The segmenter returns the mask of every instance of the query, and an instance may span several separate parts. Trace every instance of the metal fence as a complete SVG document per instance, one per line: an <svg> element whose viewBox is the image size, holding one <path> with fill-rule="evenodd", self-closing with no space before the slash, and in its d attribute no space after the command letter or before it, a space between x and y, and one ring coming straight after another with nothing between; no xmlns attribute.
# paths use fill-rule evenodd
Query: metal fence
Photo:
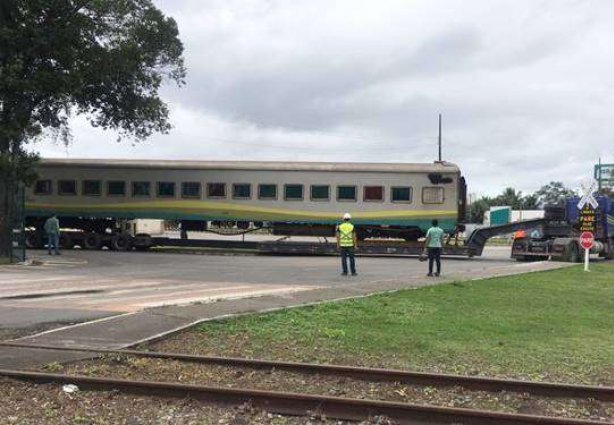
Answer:
<svg viewBox="0 0 614 425"><path fill-rule="evenodd" d="M24 189L20 186L10 187L4 182L0 181L0 262L20 262L25 261L25 257L24 206Z"/></svg>

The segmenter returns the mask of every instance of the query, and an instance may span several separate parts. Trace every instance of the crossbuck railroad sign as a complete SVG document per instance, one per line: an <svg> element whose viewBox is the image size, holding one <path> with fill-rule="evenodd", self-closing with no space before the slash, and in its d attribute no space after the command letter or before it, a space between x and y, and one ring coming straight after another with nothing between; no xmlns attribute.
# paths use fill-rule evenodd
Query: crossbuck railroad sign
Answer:
<svg viewBox="0 0 614 425"><path fill-rule="evenodd" d="M599 205L593 194L596 190L598 184L596 180L592 179L587 179L581 183L581 190L583 195L576 207L581 210L588 204L594 209L597 209Z"/></svg>

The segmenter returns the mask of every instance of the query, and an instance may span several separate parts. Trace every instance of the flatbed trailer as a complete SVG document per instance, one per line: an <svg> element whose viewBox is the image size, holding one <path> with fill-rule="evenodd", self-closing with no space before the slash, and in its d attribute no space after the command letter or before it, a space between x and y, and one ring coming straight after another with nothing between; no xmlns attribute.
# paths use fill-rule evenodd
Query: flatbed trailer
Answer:
<svg viewBox="0 0 614 425"><path fill-rule="evenodd" d="M326 241L290 241L286 240L266 241L250 241L195 239L182 239L162 237L151 238L151 247L164 247L247 250L260 254L279 255L338 255L336 244ZM379 240L375 239L360 241L356 250L356 255L393 255L404 256L421 254L423 250L423 244L419 242L409 242L397 240ZM459 241L452 239L443 248L443 255L469 256L468 249Z"/></svg>

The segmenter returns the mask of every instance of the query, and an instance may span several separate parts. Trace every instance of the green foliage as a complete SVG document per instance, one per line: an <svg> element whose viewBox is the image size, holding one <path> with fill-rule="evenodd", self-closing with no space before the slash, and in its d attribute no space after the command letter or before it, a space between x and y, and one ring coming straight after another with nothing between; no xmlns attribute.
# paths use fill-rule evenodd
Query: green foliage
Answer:
<svg viewBox="0 0 614 425"><path fill-rule="evenodd" d="M42 368L46 371L52 373L56 373L61 371L65 368L64 367L61 363L57 362L46 363Z"/></svg>
<svg viewBox="0 0 614 425"><path fill-rule="evenodd" d="M480 223L484 220L484 215L489 209L493 204L493 199L488 197L483 197L473 202L470 206L470 222L475 223Z"/></svg>
<svg viewBox="0 0 614 425"><path fill-rule="evenodd" d="M519 209L523 207L523 200L521 191L516 191L513 187L508 187L503 190L503 192L494 199L494 205L503 206L509 206L513 209Z"/></svg>
<svg viewBox="0 0 614 425"><path fill-rule="evenodd" d="M21 182L27 185L33 184L37 177L34 167L39 158L38 154L22 151L18 155L14 155L5 153L0 153L0 178L5 182Z"/></svg>
<svg viewBox="0 0 614 425"><path fill-rule="evenodd" d="M87 114L92 125L119 131L121 135L142 139L156 132L167 132L170 128L167 108L157 94L163 80L170 79L182 85L185 74L182 55L183 48L178 36L178 30L174 19L165 17L149 0L3 0L0 7L0 98L5 109L0 114L0 152L16 169L18 164L12 162L24 154L23 145L40 135L44 129L50 129L66 143L71 139L67 121L72 114Z"/></svg>
<svg viewBox="0 0 614 425"><path fill-rule="evenodd" d="M575 196L576 192L564 186L562 182L555 181L551 181L550 183L541 187L535 194L537 198L540 205L549 204L558 204L563 200L568 197Z"/></svg>
<svg viewBox="0 0 614 425"><path fill-rule="evenodd" d="M539 203L538 196L535 194L530 194L525 196L524 196L522 200L522 209L527 210L531 210L538 209L539 207Z"/></svg>

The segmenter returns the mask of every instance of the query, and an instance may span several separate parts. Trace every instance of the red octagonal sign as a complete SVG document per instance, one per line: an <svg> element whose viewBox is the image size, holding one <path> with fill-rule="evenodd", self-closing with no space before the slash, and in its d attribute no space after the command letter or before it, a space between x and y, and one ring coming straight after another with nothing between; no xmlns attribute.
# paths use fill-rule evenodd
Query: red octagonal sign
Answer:
<svg viewBox="0 0 614 425"><path fill-rule="evenodd" d="M592 232L582 232L581 236L580 237L580 242L581 246L585 249L590 249L593 247L594 241L594 236Z"/></svg>

